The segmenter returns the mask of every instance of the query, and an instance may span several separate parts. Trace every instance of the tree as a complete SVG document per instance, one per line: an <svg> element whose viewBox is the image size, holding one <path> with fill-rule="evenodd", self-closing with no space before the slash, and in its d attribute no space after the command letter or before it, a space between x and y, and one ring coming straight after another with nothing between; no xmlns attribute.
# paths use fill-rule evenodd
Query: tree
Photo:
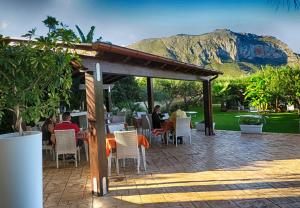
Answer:
<svg viewBox="0 0 300 208"><path fill-rule="evenodd" d="M135 77L130 76L125 78L124 78L117 82L115 84L112 90L112 96L113 104L120 109L127 108L129 107L127 106L133 106L132 103L138 102L142 101L141 89L138 84L138 83L135 78Z"/></svg>
<svg viewBox="0 0 300 208"><path fill-rule="evenodd" d="M186 111L188 109L190 105L196 104L200 104L201 99L202 101L203 95L202 84L201 82L191 81L177 81L177 96L183 99L184 106L183 106Z"/></svg>
<svg viewBox="0 0 300 208"><path fill-rule="evenodd" d="M213 85L212 86L213 94L216 98L220 99L221 105L221 110L224 111L234 107L238 107L240 103L240 105L246 105L245 101L244 100L244 94L247 83L247 78L241 77L243 78L235 79L222 79L214 81Z"/></svg>
<svg viewBox="0 0 300 208"><path fill-rule="evenodd" d="M300 101L300 71L299 66L295 68L291 68L286 66L287 67L282 67L283 72L284 70L283 76L281 76L282 82L283 83L282 86L284 89L287 102L292 103L297 103L298 105L298 113L300 116L300 109L299 111Z"/></svg>
<svg viewBox="0 0 300 208"><path fill-rule="evenodd" d="M165 104L166 111L169 112L172 104L178 96L176 81L172 80L162 79L155 79L154 84L154 91L156 92L155 97L156 100Z"/></svg>
<svg viewBox="0 0 300 208"><path fill-rule="evenodd" d="M281 7L285 7L289 9L293 8L295 9L299 9L299 5L300 1L298 0L269 0L271 3L275 5L277 9Z"/></svg>
<svg viewBox="0 0 300 208"><path fill-rule="evenodd" d="M86 36L84 35L82 31L78 25L75 25L76 28L78 32L82 43L93 43L94 35L95 26L92 26L90 30ZM101 35L97 40L97 42L100 42L102 39Z"/></svg>
<svg viewBox="0 0 300 208"><path fill-rule="evenodd" d="M70 64L71 60L79 58L56 41L63 41L63 43L72 44L73 38L72 33L62 25L59 29L52 25L58 26L52 18L51 21L44 21L45 25L49 27L49 32L46 37L40 37L35 41L24 41L11 44L7 38L0 36L0 112L7 110L13 112L16 117L14 127L21 134L23 133L22 122L38 121L42 117L46 117L55 112L58 107L61 100L68 102L69 92L72 82L72 68ZM29 33L25 35L32 37L35 34Z"/></svg>
<svg viewBox="0 0 300 208"><path fill-rule="evenodd" d="M51 16L47 16L47 18L43 21L42 21L46 26L46 28L47 26L49 31L48 33L50 33L52 31L56 30L56 28L59 24L59 21L55 19L57 18Z"/></svg>

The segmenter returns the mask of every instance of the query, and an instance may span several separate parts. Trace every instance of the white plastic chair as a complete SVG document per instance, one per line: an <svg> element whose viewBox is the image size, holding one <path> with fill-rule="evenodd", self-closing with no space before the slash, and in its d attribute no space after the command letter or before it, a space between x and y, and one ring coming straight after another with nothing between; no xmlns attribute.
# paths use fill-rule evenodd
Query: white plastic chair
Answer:
<svg viewBox="0 0 300 208"><path fill-rule="evenodd" d="M119 159L123 159L130 158L137 159L137 171L139 174L140 162L140 156L138 146L138 138L137 131L135 130L133 131L116 131L114 132L116 141L116 164L117 174L119 174Z"/></svg>
<svg viewBox="0 0 300 208"><path fill-rule="evenodd" d="M80 148L76 146L75 132L74 129L69 129L67 130L54 130L55 135L56 139L56 148L55 146L56 152L56 156L57 168L59 168L58 159L58 155L63 155L63 159L65 154L74 154L75 160L75 165L77 168L77 155L80 163Z"/></svg>
<svg viewBox="0 0 300 208"><path fill-rule="evenodd" d="M177 137L188 137L191 145L191 127L190 129L191 118L189 117L187 118L176 118L176 121L175 134L173 134L173 139L175 139L175 143L177 147Z"/></svg>
<svg viewBox="0 0 300 208"><path fill-rule="evenodd" d="M115 116L115 115L111 117L111 123L125 123L125 116Z"/></svg>
<svg viewBox="0 0 300 208"><path fill-rule="evenodd" d="M152 123L147 115L141 115L142 121L141 120L142 134L146 135L144 136L149 136L150 138L150 144L151 142L151 135Z"/></svg>
<svg viewBox="0 0 300 208"><path fill-rule="evenodd" d="M161 136L162 141L163 139L163 132L158 129L153 129L152 124L152 116L150 113L147 117L147 115L142 115L142 124L141 122L142 128L142 134L143 134L147 137L149 137L150 143L151 145L152 141L152 137L154 137L154 138L158 136ZM160 131L157 131L158 130ZM167 143L168 145L168 142Z"/></svg>
<svg viewBox="0 0 300 208"><path fill-rule="evenodd" d="M52 145L46 144L42 144L42 150L45 150L46 155L48 152L49 150L49 152L53 158L54 161L55 159L55 151Z"/></svg>
<svg viewBox="0 0 300 208"><path fill-rule="evenodd" d="M140 118L143 116L141 115L147 115L147 112L136 112L137 117Z"/></svg>
<svg viewBox="0 0 300 208"><path fill-rule="evenodd" d="M109 123L111 124L107 124L109 132L110 133L114 133L116 131L123 131L125 130L124 123Z"/></svg>
<svg viewBox="0 0 300 208"><path fill-rule="evenodd" d="M119 111L121 112L117 112L117 116L126 116L126 112L124 111Z"/></svg>

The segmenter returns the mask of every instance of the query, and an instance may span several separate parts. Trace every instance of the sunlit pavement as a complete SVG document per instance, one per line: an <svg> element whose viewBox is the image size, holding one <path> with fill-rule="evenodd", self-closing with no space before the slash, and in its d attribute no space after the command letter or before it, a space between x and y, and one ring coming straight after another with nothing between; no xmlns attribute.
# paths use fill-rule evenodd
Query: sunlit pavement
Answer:
<svg viewBox="0 0 300 208"><path fill-rule="evenodd" d="M215 136L209 137L204 136L202 132L193 131L192 144L184 144L177 147L173 145L165 146L157 139L147 151L147 171L137 174L134 161L126 160L126 167L122 168L119 177L115 173L115 165L113 164L113 175L110 179L110 193L104 197L92 197L90 189L89 165L83 160L76 169L72 163L64 163L60 161L60 169L56 169L56 163L48 159L44 161L44 207L151 207L190 207L213 208L254 208L258 207L265 208L300 208L300 135L294 134L274 134L270 133L259 135L244 135L239 132L227 131L217 131Z"/></svg>

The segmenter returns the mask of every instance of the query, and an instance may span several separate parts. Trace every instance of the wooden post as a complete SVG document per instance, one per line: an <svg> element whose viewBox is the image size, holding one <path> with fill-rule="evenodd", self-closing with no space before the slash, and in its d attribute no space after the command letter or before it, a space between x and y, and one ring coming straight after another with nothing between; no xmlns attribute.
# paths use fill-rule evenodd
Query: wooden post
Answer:
<svg viewBox="0 0 300 208"><path fill-rule="evenodd" d="M106 89L104 90L105 94L106 101L105 104L106 110L107 112L111 112L112 110L112 104L111 91L111 87L112 86L108 85L108 89Z"/></svg>
<svg viewBox="0 0 300 208"><path fill-rule="evenodd" d="M85 73L86 90L86 94L88 115L89 127L89 143L90 161L91 183L92 193L96 195L101 196L105 195L108 191L108 174L106 152L105 124L104 120L103 97L103 91L102 72L99 63L94 72L94 76Z"/></svg>
<svg viewBox="0 0 300 208"><path fill-rule="evenodd" d="M111 87L109 84L108 90L108 94L107 97L108 95L107 100L107 112L111 112L112 110L112 104L111 91Z"/></svg>
<svg viewBox="0 0 300 208"><path fill-rule="evenodd" d="M204 112L205 130L205 135L209 136L214 135L213 123L212 110L212 103L211 86L211 82L209 81L203 81L203 92L204 108Z"/></svg>
<svg viewBox="0 0 300 208"><path fill-rule="evenodd" d="M147 89L148 105L148 113L152 113L153 112L154 104L153 88L153 79L149 77L147 77Z"/></svg>

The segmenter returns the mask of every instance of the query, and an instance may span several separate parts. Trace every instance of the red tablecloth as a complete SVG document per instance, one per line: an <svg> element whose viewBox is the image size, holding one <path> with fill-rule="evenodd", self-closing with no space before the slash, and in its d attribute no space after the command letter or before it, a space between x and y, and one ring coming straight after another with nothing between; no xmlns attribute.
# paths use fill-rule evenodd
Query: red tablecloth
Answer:
<svg viewBox="0 0 300 208"><path fill-rule="evenodd" d="M107 134L106 137L106 153L107 157L108 157L111 151L116 148L116 144L115 135L113 134ZM141 145L145 147L145 148L149 148L149 143L147 139L144 135L138 135L138 145L141 146Z"/></svg>

